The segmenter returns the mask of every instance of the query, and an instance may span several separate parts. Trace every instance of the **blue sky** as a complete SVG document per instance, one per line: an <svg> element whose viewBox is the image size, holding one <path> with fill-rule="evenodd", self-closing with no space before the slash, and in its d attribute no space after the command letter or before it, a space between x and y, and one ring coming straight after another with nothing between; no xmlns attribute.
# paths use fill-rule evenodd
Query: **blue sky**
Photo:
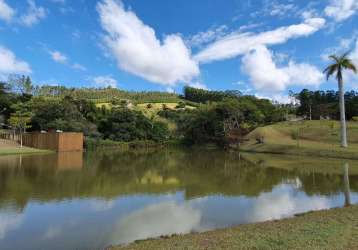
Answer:
<svg viewBox="0 0 358 250"><path fill-rule="evenodd" d="M128 90L155 90L180 92L185 84L210 89L237 89L249 94L285 101L289 90L297 91L303 88L316 89L329 89L336 88L335 81L326 82L321 72L328 63L326 55L352 50L351 58L358 63L358 0L322 0L318 1L268 0L170 0L143 1L139 0L80 0L76 1L64 0L0 0L0 78L6 79L9 74L23 74L30 75L36 84L48 84L81 87L103 87L108 85ZM346 74L346 89L358 89L358 78L352 74Z"/></svg>

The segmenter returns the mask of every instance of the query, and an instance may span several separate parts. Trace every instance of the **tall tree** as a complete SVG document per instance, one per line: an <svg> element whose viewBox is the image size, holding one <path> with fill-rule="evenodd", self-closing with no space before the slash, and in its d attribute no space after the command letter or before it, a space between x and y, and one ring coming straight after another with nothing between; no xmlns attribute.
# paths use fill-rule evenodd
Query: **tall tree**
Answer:
<svg viewBox="0 0 358 250"><path fill-rule="evenodd" d="M324 71L325 75L326 73L327 80L334 74L336 74L336 78L338 82L339 96L340 115L341 127L341 146L345 148L348 147L347 138L346 125L345 104L344 99L343 76L343 70L351 70L355 73L357 73L357 69L356 67L348 56L348 52L340 56L332 55L329 58L333 60L333 63L327 67Z"/></svg>
<svg viewBox="0 0 358 250"><path fill-rule="evenodd" d="M29 107L27 103L19 103L13 105L13 109L15 110L15 113L12 113L9 119L9 124L16 130L18 130L20 137L20 145L22 148L23 144L23 135L26 131L26 129L31 127L30 123L31 121L32 114L29 110Z"/></svg>

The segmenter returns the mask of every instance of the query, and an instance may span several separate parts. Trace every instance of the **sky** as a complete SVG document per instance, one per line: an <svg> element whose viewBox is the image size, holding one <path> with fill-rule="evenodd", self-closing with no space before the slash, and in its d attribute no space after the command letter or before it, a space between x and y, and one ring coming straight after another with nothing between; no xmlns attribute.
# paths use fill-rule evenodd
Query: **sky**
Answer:
<svg viewBox="0 0 358 250"><path fill-rule="evenodd" d="M12 74L20 74L29 75L35 84L62 85L70 87L114 87L125 90L144 91L166 91L180 93L185 85L212 90L239 90L244 93L272 99L287 103L289 90L296 92L304 88L313 90L337 89L335 78L327 82L322 71L330 62L328 58L330 54L351 51L350 57L358 66L358 0L224 0L150 0L0 0L0 79L5 80ZM358 90L358 76L347 72L344 76L347 90Z"/></svg>

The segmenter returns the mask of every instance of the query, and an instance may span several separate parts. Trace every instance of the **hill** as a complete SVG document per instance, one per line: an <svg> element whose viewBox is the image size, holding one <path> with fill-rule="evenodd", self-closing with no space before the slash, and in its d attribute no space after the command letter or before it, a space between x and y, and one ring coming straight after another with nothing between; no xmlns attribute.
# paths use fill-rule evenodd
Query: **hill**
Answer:
<svg viewBox="0 0 358 250"><path fill-rule="evenodd" d="M358 150L358 122L348 122L348 137L349 147L346 149L340 147L340 138L339 133L340 125L338 121L333 121L323 120L321 121L310 121L288 122L282 122L255 129L244 138L249 140L242 144L240 148L242 151L253 152L297 155L318 156L351 159L358 159L358 154L356 153ZM264 143L257 143L256 139L261 137L264 139Z"/></svg>

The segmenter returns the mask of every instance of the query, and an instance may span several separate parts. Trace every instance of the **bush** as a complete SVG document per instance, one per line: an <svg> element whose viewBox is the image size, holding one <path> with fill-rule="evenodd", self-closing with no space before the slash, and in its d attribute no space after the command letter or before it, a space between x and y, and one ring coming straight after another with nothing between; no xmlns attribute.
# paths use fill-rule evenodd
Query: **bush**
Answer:
<svg viewBox="0 0 358 250"><path fill-rule="evenodd" d="M354 116L352 117L352 121L353 121L357 122L358 120L358 116Z"/></svg>
<svg viewBox="0 0 358 250"><path fill-rule="evenodd" d="M177 106L176 105L176 109L181 109L186 107L186 104L183 102L179 102Z"/></svg>

